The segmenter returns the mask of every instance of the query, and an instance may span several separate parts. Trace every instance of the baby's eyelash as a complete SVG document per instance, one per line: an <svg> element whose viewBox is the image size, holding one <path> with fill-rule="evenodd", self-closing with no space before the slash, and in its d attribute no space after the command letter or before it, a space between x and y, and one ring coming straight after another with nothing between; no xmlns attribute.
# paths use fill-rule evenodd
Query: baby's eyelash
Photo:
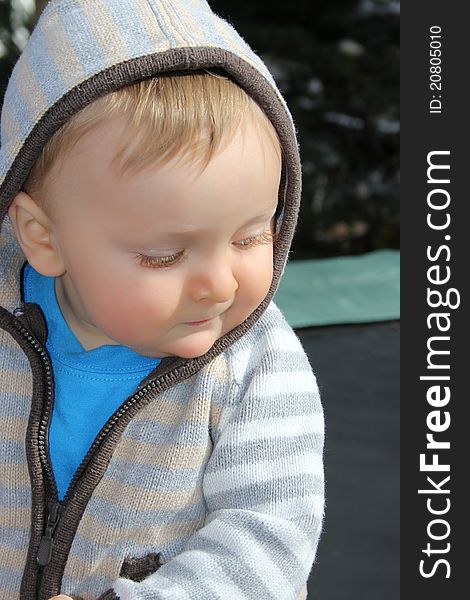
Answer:
<svg viewBox="0 0 470 600"><path fill-rule="evenodd" d="M169 256L156 257L148 256L137 252L135 256L139 261L140 265L149 268L167 268L172 266L178 262L184 257L185 252L184 250ZM273 243L276 239L276 234L269 232L265 232L257 236L251 237L236 243L243 249L251 248L260 245Z"/></svg>
<svg viewBox="0 0 470 600"><path fill-rule="evenodd" d="M276 236L275 234L267 231L262 234L245 239L237 243L244 248L251 247L271 243L275 240ZM248 242L244 243L241 242Z"/></svg>
<svg viewBox="0 0 470 600"><path fill-rule="evenodd" d="M155 257L149 256L139 253L136 254L136 257L139 261L140 265L145 267L152 268L164 268L169 267L175 264L184 255L184 250L173 255L160 257Z"/></svg>

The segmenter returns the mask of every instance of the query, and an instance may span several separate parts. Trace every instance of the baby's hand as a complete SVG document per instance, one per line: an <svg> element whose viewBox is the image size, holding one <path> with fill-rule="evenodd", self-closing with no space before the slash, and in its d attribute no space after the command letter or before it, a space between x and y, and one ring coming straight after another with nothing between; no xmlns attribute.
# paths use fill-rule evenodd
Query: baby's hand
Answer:
<svg viewBox="0 0 470 600"><path fill-rule="evenodd" d="M49 599L52 600L74 600L68 596L64 595L59 595Z"/></svg>

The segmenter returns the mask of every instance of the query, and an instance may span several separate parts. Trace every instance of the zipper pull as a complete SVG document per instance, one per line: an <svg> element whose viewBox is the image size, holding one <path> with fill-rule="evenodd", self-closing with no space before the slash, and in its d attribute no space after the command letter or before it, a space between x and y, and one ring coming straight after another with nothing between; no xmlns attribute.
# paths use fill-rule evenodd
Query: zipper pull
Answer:
<svg viewBox="0 0 470 600"><path fill-rule="evenodd" d="M37 556L37 562L39 566L44 567L51 561L53 545L53 539L54 533L59 521L61 506L59 502L48 503L48 515L45 530L40 543Z"/></svg>

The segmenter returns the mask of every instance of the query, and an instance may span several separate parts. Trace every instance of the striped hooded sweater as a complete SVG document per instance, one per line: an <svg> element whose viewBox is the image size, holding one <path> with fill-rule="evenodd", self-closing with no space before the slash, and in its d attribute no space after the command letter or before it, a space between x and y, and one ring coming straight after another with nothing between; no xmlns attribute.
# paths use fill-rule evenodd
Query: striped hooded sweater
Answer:
<svg viewBox="0 0 470 600"><path fill-rule="evenodd" d="M301 343L272 300L287 260L299 209L301 180L299 155L292 118L266 66L229 24L213 13L205 0L50 0L12 73L1 112L0 180L0 450L0 598L7 600L47 600L60 592L78 600L285 600L306 598L306 584L315 556L323 516L323 417L316 381ZM279 193L279 237L275 240L272 285L264 300L245 321L216 341L207 353L195 358L165 357L107 421L78 469L63 501L59 503L48 451L48 428L54 401L52 368L45 344L47 334L44 316L37 305L22 302L20 276L25 259L15 238L6 212L48 139L76 112L101 95L153 75L217 67L234 79L263 109L276 129L282 145L283 171Z"/></svg>

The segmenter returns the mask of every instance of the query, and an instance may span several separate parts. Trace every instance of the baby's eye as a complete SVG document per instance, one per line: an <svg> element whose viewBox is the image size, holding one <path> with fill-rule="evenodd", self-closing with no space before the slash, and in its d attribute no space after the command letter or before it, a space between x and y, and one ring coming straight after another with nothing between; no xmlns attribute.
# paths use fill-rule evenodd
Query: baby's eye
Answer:
<svg viewBox="0 0 470 600"><path fill-rule="evenodd" d="M185 256L185 249L179 252L168 256L150 256L140 253L136 253L135 256L141 266L149 268L168 268L178 263ZM270 244L274 241L276 237L273 233L267 231L259 235L247 238L236 243L236 245L243 249L251 248L259 245Z"/></svg>
<svg viewBox="0 0 470 600"><path fill-rule="evenodd" d="M149 256L139 253L135 255L139 262L141 266L152 268L162 268L169 267L177 263L184 254L184 250L172 255L159 257Z"/></svg>
<svg viewBox="0 0 470 600"><path fill-rule="evenodd" d="M275 239L275 234L267 231L259 235L248 238L236 243L243 248L249 248L260 245L264 244L268 244L272 243Z"/></svg>

